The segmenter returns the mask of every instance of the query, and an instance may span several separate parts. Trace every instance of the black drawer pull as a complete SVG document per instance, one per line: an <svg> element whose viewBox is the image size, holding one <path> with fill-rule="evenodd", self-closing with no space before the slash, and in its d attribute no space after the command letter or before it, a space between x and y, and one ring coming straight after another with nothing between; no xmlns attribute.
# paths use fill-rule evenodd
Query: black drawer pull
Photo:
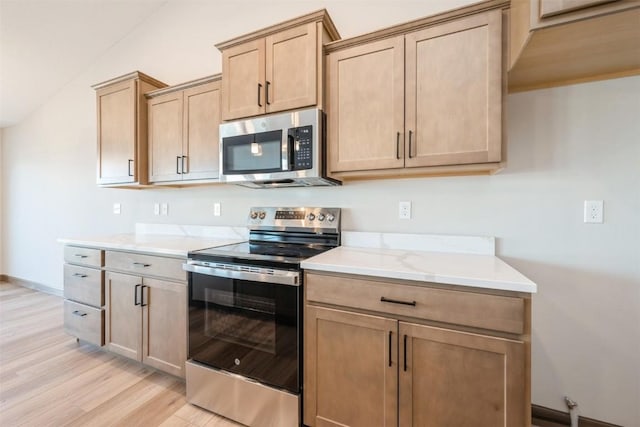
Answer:
<svg viewBox="0 0 640 427"><path fill-rule="evenodd" d="M84 278L88 277L88 275L80 273L74 273L73 276L75 277Z"/></svg>
<svg viewBox="0 0 640 427"><path fill-rule="evenodd" d="M79 254L74 254L74 256L82 259L87 258L89 257L87 255Z"/></svg>
<svg viewBox="0 0 640 427"><path fill-rule="evenodd" d="M381 297L380 300L382 302L392 303L397 304L413 306L416 306L416 301L403 301L399 300L389 299L385 297Z"/></svg>
<svg viewBox="0 0 640 427"><path fill-rule="evenodd" d="M87 313L81 312L78 310L77 310L73 311L73 313L74 315L82 317L87 316Z"/></svg>
<svg viewBox="0 0 640 427"><path fill-rule="evenodd" d="M151 265L152 264L148 264L140 262L133 262L133 265L136 266L146 267L150 267Z"/></svg>

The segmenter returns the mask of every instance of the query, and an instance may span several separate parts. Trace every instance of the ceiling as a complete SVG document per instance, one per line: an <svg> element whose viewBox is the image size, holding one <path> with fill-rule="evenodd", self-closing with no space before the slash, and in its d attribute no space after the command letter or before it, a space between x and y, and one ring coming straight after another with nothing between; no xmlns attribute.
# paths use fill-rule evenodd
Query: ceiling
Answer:
<svg viewBox="0 0 640 427"><path fill-rule="evenodd" d="M0 128L11 126L18 123L59 91L108 49L165 5L168 0L0 0Z"/></svg>

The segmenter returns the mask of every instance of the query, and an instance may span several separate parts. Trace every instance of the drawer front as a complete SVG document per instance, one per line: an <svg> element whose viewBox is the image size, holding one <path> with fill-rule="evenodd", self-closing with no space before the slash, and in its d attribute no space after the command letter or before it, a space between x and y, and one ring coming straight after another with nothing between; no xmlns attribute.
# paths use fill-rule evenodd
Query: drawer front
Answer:
<svg viewBox="0 0 640 427"><path fill-rule="evenodd" d="M64 304L64 328L66 332L80 339L100 346L104 346L104 310L77 303L65 299Z"/></svg>
<svg viewBox="0 0 640 427"><path fill-rule="evenodd" d="M69 264L64 264L64 298L97 307L104 305L104 271L92 268L78 266Z"/></svg>
<svg viewBox="0 0 640 427"><path fill-rule="evenodd" d="M305 281L307 300L322 303L421 319L519 334L524 332L524 302L523 298L491 295L469 292L432 288L419 285L415 286L397 283L307 273Z"/></svg>
<svg viewBox="0 0 640 427"><path fill-rule="evenodd" d="M64 251L64 260L69 263L100 268L104 265L104 258L102 250L75 246L65 246Z"/></svg>
<svg viewBox="0 0 640 427"><path fill-rule="evenodd" d="M182 268L182 264L187 260L176 258L171 258L133 253L112 251L107 251L105 257L105 266L107 269L125 272L143 276L153 276L172 280L187 281L187 274Z"/></svg>

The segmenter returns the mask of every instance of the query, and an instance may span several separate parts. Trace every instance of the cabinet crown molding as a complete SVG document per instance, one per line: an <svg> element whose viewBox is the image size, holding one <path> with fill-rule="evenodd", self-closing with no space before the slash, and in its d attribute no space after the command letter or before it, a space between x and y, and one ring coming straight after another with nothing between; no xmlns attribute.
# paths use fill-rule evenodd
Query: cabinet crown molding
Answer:
<svg viewBox="0 0 640 427"><path fill-rule="evenodd" d="M326 9L322 9L317 11L270 26L217 44L216 43L215 47L222 50L250 41L264 37L302 25L313 22L322 22L331 40L340 40L340 35Z"/></svg>
<svg viewBox="0 0 640 427"><path fill-rule="evenodd" d="M169 85L139 71L135 71L100 83L90 86L96 90L118 83L129 80L136 79L143 81L155 86L160 87L165 87Z"/></svg>
<svg viewBox="0 0 640 427"><path fill-rule="evenodd" d="M220 73L189 81L179 84L159 89L149 92L145 93L145 96L148 100L158 96L177 91L182 90L212 82L221 80L222 75Z"/></svg>
<svg viewBox="0 0 640 427"><path fill-rule="evenodd" d="M376 40L383 39L405 34L412 31L418 30L470 15L476 14L495 9L507 9L510 5L510 1L506 0L488 0L429 16L418 19L347 39L333 41L325 45L325 53L328 53L345 48L371 42Z"/></svg>

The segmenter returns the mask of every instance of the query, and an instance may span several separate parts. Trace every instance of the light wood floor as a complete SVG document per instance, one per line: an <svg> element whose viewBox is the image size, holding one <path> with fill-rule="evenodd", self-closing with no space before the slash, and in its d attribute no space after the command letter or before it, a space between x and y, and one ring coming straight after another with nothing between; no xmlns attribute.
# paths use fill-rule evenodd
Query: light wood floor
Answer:
<svg viewBox="0 0 640 427"><path fill-rule="evenodd" d="M111 354L91 345L80 343L63 331L63 298L0 282L0 426L181 426L236 427L237 424L191 405L185 401L185 382L137 363Z"/></svg>

